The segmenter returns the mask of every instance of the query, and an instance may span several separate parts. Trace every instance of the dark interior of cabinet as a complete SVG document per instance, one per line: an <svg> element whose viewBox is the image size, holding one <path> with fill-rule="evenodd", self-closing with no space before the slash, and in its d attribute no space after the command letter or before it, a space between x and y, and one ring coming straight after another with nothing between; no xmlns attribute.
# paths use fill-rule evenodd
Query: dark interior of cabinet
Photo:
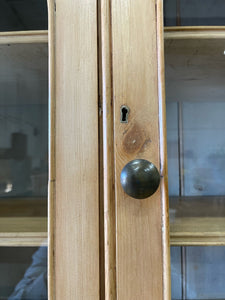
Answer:
<svg viewBox="0 0 225 300"><path fill-rule="evenodd" d="M17 31L38 30L46 30L48 26L48 21L47 0L0 0L0 32L7 31Z"/></svg>
<svg viewBox="0 0 225 300"><path fill-rule="evenodd" d="M35 247L0 247L0 299L7 300L12 296L10 299L31 299L26 297L25 293L22 293L23 290L21 280L23 280L25 274L33 263L33 275L36 273L40 273L40 269L47 271L47 265L46 258L47 248L42 246L42 252L38 253L44 253L43 257L40 257L40 262L35 265L34 263L33 255L41 248ZM20 283L21 296L12 295L17 287ZM30 277L30 281L27 277L27 284L30 284L34 278ZM46 299L46 298L39 298L37 300ZM39 263L43 261L43 264ZM33 300L38 298L32 298Z"/></svg>
<svg viewBox="0 0 225 300"><path fill-rule="evenodd" d="M164 0L164 25L167 26L218 26L225 25L225 0Z"/></svg>
<svg viewBox="0 0 225 300"><path fill-rule="evenodd" d="M0 76L0 125L0 217L47 216L48 149L48 48L48 44L12 44L12 45L0 45L0 61L1 65Z"/></svg>

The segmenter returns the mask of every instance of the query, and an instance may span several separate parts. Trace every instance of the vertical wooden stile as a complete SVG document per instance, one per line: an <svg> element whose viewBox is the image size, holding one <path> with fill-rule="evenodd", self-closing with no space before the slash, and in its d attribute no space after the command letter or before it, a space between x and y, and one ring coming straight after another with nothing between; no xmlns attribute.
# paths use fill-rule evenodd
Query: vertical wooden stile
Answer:
<svg viewBox="0 0 225 300"><path fill-rule="evenodd" d="M168 272L169 268L168 214L167 193L166 162L165 127L165 103L158 103L164 100L163 68L162 45L162 1L135 0L137 1L127 0L122 1L116 0L112 2L111 14L112 18L112 66L113 88L114 114L115 187L116 209L116 270L117 300L127 299L132 300L140 299L169 300ZM152 197L142 200L134 199L126 195L122 189L120 182L120 174L123 167L130 161L137 158L146 159L154 163L161 173L161 187ZM120 123L120 108L123 104L130 108L128 123Z"/></svg>
<svg viewBox="0 0 225 300"><path fill-rule="evenodd" d="M162 234L163 256L163 294L164 300L171 300L171 287L170 264L170 249L169 226L169 205L168 182L167 155L166 114L165 89L165 73L164 50L164 35L163 12L163 0L157 0L157 43L158 65L158 87L159 109L159 117L160 139L160 172L162 177L161 180L161 195L162 217Z"/></svg>
<svg viewBox="0 0 225 300"><path fill-rule="evenodd" d="M101 85L102 105L102 116L103 124L102 128L103 144L103 178L104 200L104 234L105 278L105 300L116 300L116 245L115 243L116 239L115 234L116 230L115 217L115 176L114 172L115 168L114 163L114 139L113 106L112 83L112 69L111 50L112 52L111 43L111 0L100 0L100 49L101 47L100 56Z"/></svg>
<svg viewBox="0 0 225 300"><path fill-rule="evenodd" d="M55 288L55 271L54 267L55 263L54 258L54 231L55 209L54 203L55 199L55 17L54 0L48 0L48 42L49 64L49 122L49 132L48 136L49 140L49 152L48 156L49 162L49 167L48 190L48 299L55 299L54 286Z"/></svg>
<svg viewBox="0 0 225 300"><path fill-rule="evenodd" d="M80 1L69 0L65 1L56 0L54 4L54 35L55 61L54 77L55 91L55 188L54 205L51 215L54 220L54 294L54 299L66 299L70 300L79 299L94 299L99 300L100 294L99 271L99 148L98 125L98 70L97 35L97 2L94 0Z"/></svg>

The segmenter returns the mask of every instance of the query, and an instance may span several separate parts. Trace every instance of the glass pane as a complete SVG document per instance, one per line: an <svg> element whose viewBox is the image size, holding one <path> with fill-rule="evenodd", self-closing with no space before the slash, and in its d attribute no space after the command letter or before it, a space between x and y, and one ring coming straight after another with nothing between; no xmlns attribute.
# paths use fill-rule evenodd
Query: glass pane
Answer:
<svg viewBox="0 0 225 300"><path fill-rule="evenodd" d="M47 196L48 174L48 43L40 44L16 44L0 45L0 168L0 257L1 261L0 272L0 299L47 299L47 228Z"/></svg>
<svg viewBox="0 0 225 300"><path fill-rule="evenodd" d="M176 102L171 102L167 103L167 152L168 166L172 165L174 167L168 169L168 177L170 190L170 194L175 196L179 196L179 167L178 150L179 152L178 143L178 106Z"/></svg>
<svg viewBox="0 0 225 300"><path fill-rule="evenodd" d="M200 28L190 30L166 30L172 34L165 35L165 64L166 86L167 130L170 221L171 260L171 270L172 300L210 300L225 299L225 287L224 283L225 275L225 161L225 80L225 48L224 39L215 34L213 27L206 35L204 29ZM205 19L193 9L192 15L200 20ZM183 4L189 5L195 1L180 1L180 8ZM224 34L225 30L221 28L220 34ZM204 2L207 8L208 0Z"/></svg>
<svg viewBox="0 0 225 300"><path fill-rule="evenodd" d="M0 0L0 31L15 31L38 30L47 30L48 23L47 0Z"/></svg>
<svg viewBox="0 0 225 300"><path fill-rule="evenodd" d="M225 295L225 287L224 283L225 273L225 247L221 246L219 247L210 246L206 247L171 247L171 267L172 289L172 300L189 299L199 299L203 300L210 299L224 299Z"/></svg>
<svg viewBox="0 0 225 300"><path fill-rule="evenodd" d="M42 300L47 299L47 247L25 247L0 247L0 288L1 294L0 299L17 300L29 300L33 299L37 300Z"/></svg>
<svg viewBox="0 0 225 300"><path fill-rule="evenodd" d="M182 265L181 256L182 258L181 251L181 247L171 247L171 295L173 300L179 300L183 299L182 296L182 271L181 267Z"/></svg>
<svg viewBox="0 0 225 300"><path fill-rule="evenodd" d="M48 158L48 72L48 49L47 44L15 44L10 46L6 45L0 45L0 109L0 198L18 198L29 199L38 197L46 200L47 194Z"/></svg>
<svg viewBox="0 0 225 300"><path fill-rule="evenodd" d="M184 195L191 196L195 196L206 195L210 196L221 195L225 195L225 138L224 134L225 130L225 120L224 116L225 108L225 102L219 102L215 101L211 102L204 102L184 102L182 110L183 118L183 138L184 160L184 168L185 172L184 181Z"/></svg>
<svg viewBox="0 0 225 300"><path fill-rule="evenodd" d="M218 26L225 25L225 0L164 0L164 22L165 26L213 26L217 25Z"/></svg>

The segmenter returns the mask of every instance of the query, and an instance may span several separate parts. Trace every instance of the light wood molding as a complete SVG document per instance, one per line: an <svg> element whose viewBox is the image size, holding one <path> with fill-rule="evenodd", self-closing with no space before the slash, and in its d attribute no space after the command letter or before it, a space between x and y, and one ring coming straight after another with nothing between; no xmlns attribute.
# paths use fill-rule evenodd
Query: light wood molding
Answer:
<svg viewBox="0 0 225 300"><path fill-rule="evenodd" d="M166 40L181 39L224 39L225 37L225 26L183 26L183 27L176 26L174 27L164 27L164 37Z"/></svg>
<svg viewBox="0 0 225 300"><path fill-rule="evenodd" d="M221 196L203 196L193 197L170 197L170 243L172 246L197 245L225 245L225 221L224 217L225 209L225 198Z"/></svg>
<svg viewBox="0 0 225 300"><path fill-rule="evenodd" d="M52 191L55 198L52 214L54 218L54 275L55 279L54 286L54 299L99 299L99 166L98 131L98 76L97 33L97 6L94 0L80 1L69 0L65 1L55 0L54 22L52 26L54 33L52 40L55 48L55 70L52 74L55 86L55 106L56 118L54 135L55 139L55 186ZM54 182L54 172L51 180Z"/></svg>
<svg viewBox="0 0 225 300"><path fill-rule="evenodd" d="M48 135L49 143L49 147L48 160L49 164L48 201L48 298L51 300L56 299L55 292L55 288L56 282L55 277L56 273L55 268L55 242L54 238L55 234L55 218L56 214L55 207L55 174L56 176L55 167L56 162L55 157L55 119L56 97L56 90L55 67L55 7L55 0L48 0L48 22L49 40L48 44L49 62L49 79L48 83L49 93L49 137Z"/></svg>
<svg viewBox="0 0 225 300"><path fill-rule="evenodd" d="M21 44L38 43L48 43L48 31L46 30L38 30L34 31L24 31L4 32L0 32L0 44L18 44L23 43Z"/></svg>
<svg viewBox="0 0 225 300"><path fill-rule="evenodd" d="M44 245L47 245L47 217L0 217L0 246L3 247L20 247L18 246L28 247Z"/></svg>
<svg viewBox="0 0 225 300"><path fill-rule="evenodd" d="M170 224L170 242L171 246L204 246L225 245L225 219L220 217L196 217L190 218L185 217L181 218L176 218L176 220Z"/></svg>
<svg viewBox="0 0 225 300"><path fill-rule="evenodd" d="M225 29L225 26L164 26L164 31L178 31L187 32L191 30L194 31L220 31Z"/></svg>
<svg viewBox="0 0 225 300"><path fill-rule="evenodd" d="M162 236L163 258L163 300L171 300L171 287L170 264L170 239L169 216L169 204L168 181L167 154L167 139L166 110L165 87L165 72L164 49L164 36L163 17L164 19L163 10L163 1L159 0L157 2L157 34L158 74L158 87L159 109L159 119L160 141L160 159L161 187L162 227Z"/></svg>
<svg viewBox="0 0 225 300"><path fill-rule="evenodd" d="M105 294L104 299L109 300L116 300L116 237L115 208L115 189L114 146L114 134L113 111L112 79L112 61L111 52L112 48L111 23L111 0L102 0L99 13L100 17L100 46L99 61L100 65L101 81L102 116L102 120L103 154L103 174L104 206L104 252L105 288L104 286Z"/></svg>

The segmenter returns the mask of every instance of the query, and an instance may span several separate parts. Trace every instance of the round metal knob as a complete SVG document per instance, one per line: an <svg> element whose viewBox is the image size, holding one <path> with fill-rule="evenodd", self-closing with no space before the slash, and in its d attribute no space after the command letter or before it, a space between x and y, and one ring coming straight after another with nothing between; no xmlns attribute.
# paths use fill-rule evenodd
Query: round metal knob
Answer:
<svg viewBox="0 0 225 300"><path fill-rule="evenodd" d="M122 170L120 178L121 184L125 192L130 196L137 199L143 199L148 197L155 193L159 186L160 182L160 175L157 169L154 164L146 160L142 159L135 159L137 160L130 161Z"/></svg>

